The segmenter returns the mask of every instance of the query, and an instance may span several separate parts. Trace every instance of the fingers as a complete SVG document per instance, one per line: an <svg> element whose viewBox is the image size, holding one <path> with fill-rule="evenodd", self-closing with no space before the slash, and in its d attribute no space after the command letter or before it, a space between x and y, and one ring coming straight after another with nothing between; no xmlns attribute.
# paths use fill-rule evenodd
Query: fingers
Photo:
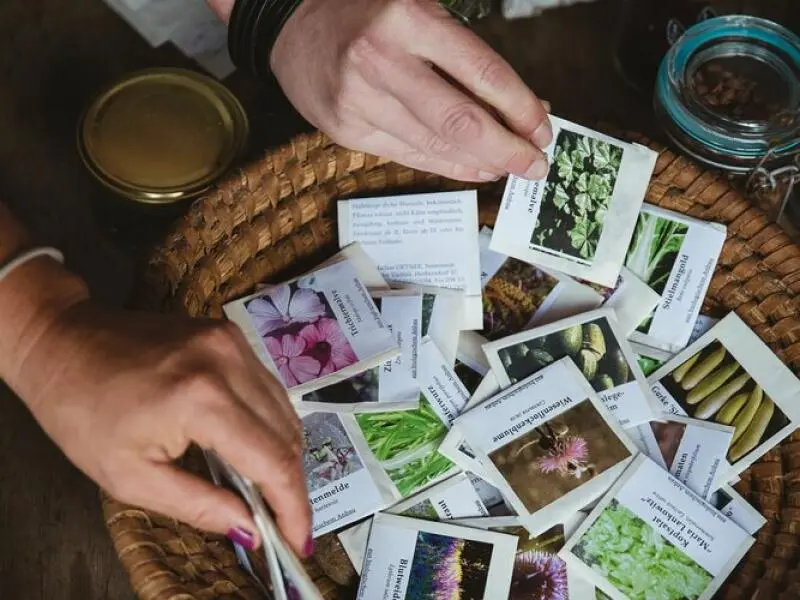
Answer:
<svg viewBox="0 0 800 600"><path fill-rule="evenodd" d="M452 19L428 18L413 24L415 35L408 37L411 51L418 56L436 65L464 85L468 91L495 108L513 130L542 150L552 142L553 134L545 107L506 61L473 32Z"/></svg>
<svg viewBox="0 0 800 600"><path fill-rule="evenodd" d="M227 405L215 410L207 410L191 422L189 436L202 446L214 450L224 458L239 472L259 485L267 502L275 516L278 527L287 541L299 555L304 555L310 538L311 526L311 514L300 454L242 407Z"/></svg>

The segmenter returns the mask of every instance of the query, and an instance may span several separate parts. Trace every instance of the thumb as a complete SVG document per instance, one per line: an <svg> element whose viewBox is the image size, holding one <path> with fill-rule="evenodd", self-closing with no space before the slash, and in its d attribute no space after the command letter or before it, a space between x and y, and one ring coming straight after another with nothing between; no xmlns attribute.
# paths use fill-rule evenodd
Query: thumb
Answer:
<svg viewBox="0 0 800 600"><path fill-rule="evenodd" d="M138 473L129 471L134 491L118 499L171 517L202 530L224 534L250 551L257 548L261 542L251 514L244 501L234 493L219 487L172 464L149 463Z"/></svg>

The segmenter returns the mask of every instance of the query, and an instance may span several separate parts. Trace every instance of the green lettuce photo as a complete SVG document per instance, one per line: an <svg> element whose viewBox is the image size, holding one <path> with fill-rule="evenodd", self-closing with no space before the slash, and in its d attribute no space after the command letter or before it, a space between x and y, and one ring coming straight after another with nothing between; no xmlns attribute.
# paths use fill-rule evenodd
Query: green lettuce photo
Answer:
<svg viewBox="0 0 800 600"><path fill-rule="evenodd" d="M711 575L627 508L612 500L572 550L573 554L607 580L618 590L632 600L696 600L708 587L713 579Z"/></svg>

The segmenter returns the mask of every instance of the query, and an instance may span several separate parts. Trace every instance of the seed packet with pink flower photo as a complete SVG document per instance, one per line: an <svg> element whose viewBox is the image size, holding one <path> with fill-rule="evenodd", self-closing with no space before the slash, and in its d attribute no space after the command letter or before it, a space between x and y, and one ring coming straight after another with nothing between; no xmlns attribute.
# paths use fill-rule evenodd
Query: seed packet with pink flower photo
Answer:
<svg viewBox="0 0 800 600"><path fill-rule="evenodd" d="M224 305L226 316L240 327L265 366L278 377L292 395L300 396L354 376L398 356L400 351L392 334L362 282L353 263L345 260L314 271L297 279L262 290L252 295Z"/></svg>
<svg viewBox="0 0 800 600"><path fill-rule="evenodd" d="M604 494L637 452L635 444L606 409L589 383L569 358L563 358L496 395L459 417L455 423L489 477L489 482L497 486L532 534L539 535L559 519L578 511Z"/></svg>

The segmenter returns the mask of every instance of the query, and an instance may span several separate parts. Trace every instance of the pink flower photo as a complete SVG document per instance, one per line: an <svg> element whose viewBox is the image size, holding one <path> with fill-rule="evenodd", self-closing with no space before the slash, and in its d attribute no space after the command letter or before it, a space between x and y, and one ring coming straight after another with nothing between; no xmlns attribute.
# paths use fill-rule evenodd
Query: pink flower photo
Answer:
<svg viewBox="0 0 800 600"><path fill-rule="evenodd" d="M281 285L268 289L260 296L248 302L245 307L286 388L291 388L338 371L357 362L358 358L333 313L323 293L291 283Z"/></svg>

